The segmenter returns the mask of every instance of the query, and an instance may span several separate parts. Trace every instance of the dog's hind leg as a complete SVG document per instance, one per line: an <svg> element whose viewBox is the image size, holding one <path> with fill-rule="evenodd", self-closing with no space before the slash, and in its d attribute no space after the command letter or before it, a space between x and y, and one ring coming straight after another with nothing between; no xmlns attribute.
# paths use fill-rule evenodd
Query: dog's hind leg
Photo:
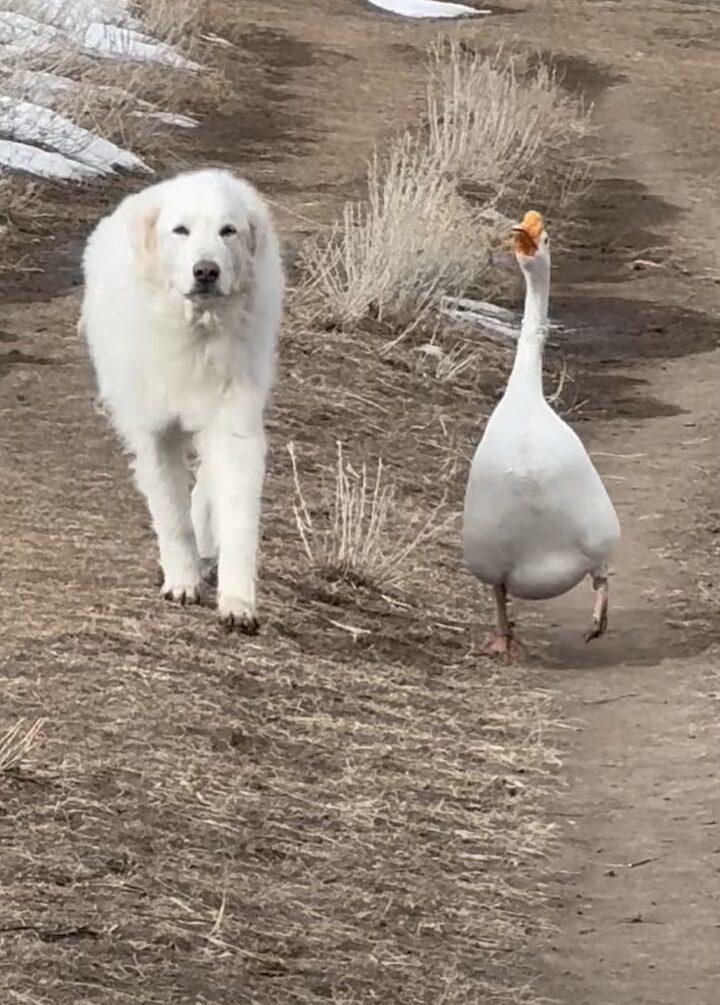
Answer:
<svg viewBox="0 0 720 1005"><path fill-rule="evenodd" d="M165 597L185 603L196 603L199 598L200 576L200 563L191 519L189 481L189 473L186 465L184 437L178 429L174 428L160 433L149 433L133 438L131 445L135 454L134 466L138 486L146 498L157 537L163 574L162 592Z"/></svg>
<svg viewBox="0 0 720 1005"><path fill-rule="evenodd" d="M191 515L195 538L202 566L203 576L209 583L216 585L218 548L215 530L213 522L213 512L207 468L201 463L197 471L195 485L192 492L191 501Z"/></svg>

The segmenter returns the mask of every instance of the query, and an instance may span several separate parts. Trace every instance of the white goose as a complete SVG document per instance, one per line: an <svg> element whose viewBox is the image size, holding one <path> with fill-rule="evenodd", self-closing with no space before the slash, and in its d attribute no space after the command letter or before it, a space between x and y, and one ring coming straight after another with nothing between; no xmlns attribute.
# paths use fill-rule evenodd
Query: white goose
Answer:
<svg viewBox="0 0 720 1005"><path fill-rule="evenodd" d="M547 326L551 263L549 241L541 216L531 210L513 230L513 249L526 283L525 309L514 364L504 395L491 416L472 462L465 500L463 536L465 562L479 580L493 587L497 614L497 635L490 640L491 651L513 657L518 649L507 611L507 594L526 599L546 599L564 594L590 574L597 595L587 640L601 636L607 628L608 592L608 562L621 536L618 518L602 482L580 439L546 402L542 384L542 355Z"/></svg>

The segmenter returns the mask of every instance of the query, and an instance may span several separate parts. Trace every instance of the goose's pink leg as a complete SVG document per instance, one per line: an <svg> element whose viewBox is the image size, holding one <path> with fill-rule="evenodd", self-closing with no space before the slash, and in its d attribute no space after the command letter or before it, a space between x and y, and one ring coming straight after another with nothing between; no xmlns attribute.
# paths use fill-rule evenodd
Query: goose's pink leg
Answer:
<svg viewBox="0 0 720 1005"><path fill-rule="evenodd" d="M585 636L585 641L588 642L603 635L607 631L608 619L609 585L607 567L603 569L593 575L593 585L596 595L591 624Z"/></svg>
<svg viewBox="0 0 720 1005"><path fill-rule="evenodd" d="M496 617L497 631L495 635L488 636L485 641L485 651L489 654L502 656L509 660L517 658L522 652L522 647L514 635L514 623L509 619L507 609L507 593L505 585L493 587L496 610Z"/></svg>

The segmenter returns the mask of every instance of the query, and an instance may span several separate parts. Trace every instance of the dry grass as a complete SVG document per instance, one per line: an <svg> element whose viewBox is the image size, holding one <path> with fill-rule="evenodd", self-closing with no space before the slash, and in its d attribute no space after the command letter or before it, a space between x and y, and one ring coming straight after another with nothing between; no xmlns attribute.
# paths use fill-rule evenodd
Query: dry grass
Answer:
<svg viewBox="0 0 720 1005"><path fill-rule="evenodd" d="M435 306L443 294L461 293L489 267L489 244L466 202L458 195L453 181L439 173L427 151L409 136L397 143L387 158L375 157L368 166L368 201L346 204L342 218L328 237L310 240L303 251L303 264L308 276L304 293L333 324L348 325L372 315L382 322L388 318L414 322Z"/></svg>
<svg viewBox="0 0 720 1005"><path fill-rule="evenodd" d="M17 770L21 766L33 747L45 723L45 719L39 718L28 726L23 718L19 720L12 726L8 728L4 735L0 736L0 773Z"/></svg>
<svg viewBox="0 0 720 1005"><path fill-rule="evenodd" d="M546 199L549 179L557 175L558 185L551 186L563 193L563 200L554 202L553 209L558 213L581 178L587 174L589 160L582 147L591 130L589 109L563 89L556 72L541 62L531 70L524 59L511 56L502 49L488 57L469 50L457 37L441 39L431 47L428 95L428 145L441 173L478 187L489 205L502 201L521 207L527 199Z"/></svg>
<svg viewBox="0 0 720 1005"><path fill-rule="evenodd" d="M276 637L285 666L262 650L244 652L242 669L228 649L206 646L200 672L195 642L139 640L112 618L113 655L106 657L108 631L87 629L56 663L52 679L56 688L72 663L86 675L83 740L71 744L67 730L82 727L67 704L51 737L53 782L39 801L28 786L5 787L2 806L16 836L5 846L0 871L4 889L2 946L20 969L0 974L0 992L31 992L41 986L59 1003L145 1001L170 1005L201 986L207 1002L294 1005L328 1000L360 1005L378 1000L421 1005L429 1000L461 1005L534 1001L519 972L503 985L504 962L541 931L538 899L523 888L550 836L532 817L537 786L552 767L543 733L544 698L513 679L490 680L469 663L423 679L408 664L368 661L361 650L352 662L302 658Z"/></svg>
<svg viewBox="0 0 720 1005"><path fill-rule="evenodd" d="M493 331L475 323L468 329L464 324L454 325L448 317L443 317L432 331L429 339L415 346L416 360L415 369L420 373L428 375L442 384L461 384L469 379L471 387L476 375L491 364L499 364L499 378L511 366L515 346L496 341Z"/></svg>
<svg viewBox="0 0 720 1005"><path fill-rule="evenodd" d="M138 16L148 34L173 46L191 58L195 53L209 0L134 0Z"/></svg>
<svg viewBox="0 0 720 1005"><path fill-rule="evenodd" d="M0 176L0 223L3 233L16 226L21 219L28 229L40 228L46 224L51 216L43 206L39 183L17 176Z"/></svg>
<svg viewBox="0 0 720 1005"><path fill-rule="evenodd" d="M469 348L465 343L456 343L446 351L441 351L439 355L434 358L435 363L434 370L436 378L442 382L453 382L468 369L473 369L477 364L482 351L477 348Z"/></svg>
<svg viewBox="0 0 720 1005"><path fill-rule="evenodd" d="M15 11L57 29L51 40L38 51L4 49L0 55L0 95L14 101L28 101L47 109L42 147L58 147L64 154L82 160L93 137L103 138L136 155L148 166L162 167L172 161L176 137L188 131L168 121L179 115L189 127L188 116L200 120L206 114L217 114L233 96L233 89L221 69L210 66L201 73L127 58L101 58L81 49L75 33L62 30L73 7L69 2L48 4L0 0L0 12ZM38 236L60 218L66 236L91 224L103 207L103 194L99 186L81 204L65 196L61 184L8 172L0 180L3 207L0 220L6 251L0 270L23 274L29 285L42 275L51 248ZM148 7L135 13L149 19L139 23L141 30L164 42L176 45L185 57L212 62L215 47L200 38L200 31L185 33L181 44L168 23L163 27L162 10ZM12 106L3 108L6 137L14 134L14 113ZM75 133L71 141L66 124L88 130L89 136ZM26 116L19 126L24 134L32 116Z"/></svg>
<svg viewBox="0 0 720 1005"><path fill-rule="evenodd" d="M151 160L166 151L171 140L171 117L198 119L205 113L218 111L232 96L232 86L222 71L209 69L201 73L156 66L152 64L119 60L110 62L85 61L83 66L74 72L78 86L65 96L62 107L63 113L85 128Z"/></svg>
<svg viewBox="0 0 720 1005"><path fill-rule="evenodd" d="M384 474L382 458L376 461L374 475L365 460L356 468L345 457L342 443L338 441L336 464L332 486L329 492L325 489L313 515L303 492L293 443L288 444L295 490L294 515L305 553L310 565L328 578L343 580L354 585L370 586L380 591L396 589L406 583L408 578L407 561L416 550L436 538L449 523L438 520L439 506L417 526L401 512L395 488Z"/></svg>
<svg viewBox="0 0 720 1005"><path fill-rule="evenodd" d="M252 641L219 634L214 611L164 605L155 594L153 538L123 457L94 411L81 349L75 334L76 300L69 298L27 314L8 310L4 337L19 335L27 357L59 360L57 365L18 364L6 374L0 445L6 458L0 516L15 528L5 545L0 593L4 710L8 722L44 717L42 773L0 776L5 825L0 870L3 898L0 945L8 965L0 975L0 1001L27 994L60 1005L111 1005L138 1000L157 1005L199 1000L218 1005L314 1005L318 1002L478 1005L534 1002L525 951L543 936L542 892L537 883L552 835L538 804L555 771L548 696L535 688L530 670L495 672L472 644L481 597L460 566L455 529L429 534L420 548L404 548L402 591L322 589L292 521L295 481L281 445L294 427L305 499L315 530L310 553L320 554L323 530L352 549L374 524L380 555L417 535L405 522L409 513L432 528L445 483L456 498L459 489L446 467L451 444L438 426L437 413L452 401L450 431L464 450L478 419L477 394L465 402L461 380L450 390L412 370L392 367L366 342L347 343L340 359L332 340L297 332L284 349L285 377L278 391L264 520L261 587L262 634ZM335 522L335 472L322 484L340 434L343 499ZM393 494L383 522L371 516L392 470ZM376 465L348 467L348 458L385 457L378 485ZM44 478L27 478L27 455ZM345 387L371 402L360 409ZM332 408L333 422L324 429L320 417ZM64 430L62 450L51 431Z"/></svg>
<svg viewBox="0 0 720 1005"><path fill-rule="evenodd" d="M555 770L549 696L533 686L532 672L496 671L473 646L483 600L461 566L455 529L444 521L444 494L457 501L484 401L455 354L445 381L417 366L407 347L382 353L388 334L369 325L363 338L321 336L300 324L283 343L283 375L270 422L271 452L264 516L259 637L245 641L219 634L213 611L164 605L156 596L153 535L120 451L93 410L86 363L75 333L76 297L23 309L10 305L3 323L2 490L0 516L14 530L5 543L0 591L5 721L44 718L42 771L0 773L3 825L0 1001L62 1005L177 1005L316 1005L536 1003L529 958L545 929L540 878L552 836L540 804ZM253 163L280 180L315 175L315 146L306 153L308 175L292 176L272 138ZM444 211L464 229L473 212L454 191ZM283 83L275 108L291 104L297 82ZM297 443L295 479L283 448L288 439ZM422 309L433 301L437 284L428 270ZM385 303L365 308L393 320L390 292ZM327 588L328 574L354 586ZM447 233L436 247L453 256ZM306 546L293 519L293 499ZM478 258L469 278L485 268Z"/></svg>
<svg viewBox="0 0 720 1005"><path fill-rule="evenodd" d="M589 116L582 104L565 93L554 73L542 64L524 72L501 51L488 59L468 52L457 38L436 43L431 49L428 90L428 120L425 128L396 142L386 157L375 156L368 166L367 201L348 203L330 235L310 238L300 255L305 278L301 296L328 326L348 326L370 317L390 323L402 331L435 310L443 295L461 295L474 288L486 295L498 280L493 277L492 254L504 237L494 207L510 202L515 212L531 197L559 212L579 190L590 163L580 152L580 145L589 132Z"/></svg>

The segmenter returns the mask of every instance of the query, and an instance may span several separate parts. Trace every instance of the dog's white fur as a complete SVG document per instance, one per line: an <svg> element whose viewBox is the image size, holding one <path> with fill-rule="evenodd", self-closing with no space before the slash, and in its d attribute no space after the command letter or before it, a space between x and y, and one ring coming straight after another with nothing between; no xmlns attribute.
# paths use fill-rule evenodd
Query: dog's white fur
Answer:
<svg viewBox="0 0 720 1005"><path fill-rule="evenodd" d="M199 599L202 559L218 559L218 609L226 623L251 631L256 625L256 571L261 499L265 462L264 411L273 380L275 348L281 317L284 281L278 243L266 203L250 184L222 170L205 170L180 175L124 199L112 214L102 220L89 239L84 256L85 291L80 323L95 367L101 397L133 457L137 483L147 500L159 544L164 596L185 602ZM197 263L210 261L219 265L220 275L212 292L198 291L192 269ZM186 446L193 441L200 462L191 499Z"/></svg>

